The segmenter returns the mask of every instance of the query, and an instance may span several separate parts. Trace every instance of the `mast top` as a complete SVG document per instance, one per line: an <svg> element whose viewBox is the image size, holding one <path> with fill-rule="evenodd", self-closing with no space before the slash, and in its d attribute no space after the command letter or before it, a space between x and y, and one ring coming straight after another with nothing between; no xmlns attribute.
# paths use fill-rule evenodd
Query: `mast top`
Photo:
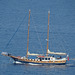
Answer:
<svg viewBox="0 0 75 75"><path fill-rule="evenodd" d="M50 10L49 9L48 14L50 14Z"/></svg>
<svg viewBox="0 0 75 75"><path fill-rule="evenodd" d="M29 13L31 11L29 8Z"/></svg>

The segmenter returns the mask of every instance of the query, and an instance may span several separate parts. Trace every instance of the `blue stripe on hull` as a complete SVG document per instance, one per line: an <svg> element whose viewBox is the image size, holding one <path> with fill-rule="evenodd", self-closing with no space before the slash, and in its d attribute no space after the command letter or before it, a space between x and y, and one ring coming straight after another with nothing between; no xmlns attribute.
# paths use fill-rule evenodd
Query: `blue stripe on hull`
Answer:
<svg viewBox="0 0 75 75"><path fill-rule="evenodd" d="M19 62L23 64L26 64L24 63L29 64L33 64L44 65L65 65L67 63L38 63L32 62L20 61L19 60L16 62Z"/></svg>

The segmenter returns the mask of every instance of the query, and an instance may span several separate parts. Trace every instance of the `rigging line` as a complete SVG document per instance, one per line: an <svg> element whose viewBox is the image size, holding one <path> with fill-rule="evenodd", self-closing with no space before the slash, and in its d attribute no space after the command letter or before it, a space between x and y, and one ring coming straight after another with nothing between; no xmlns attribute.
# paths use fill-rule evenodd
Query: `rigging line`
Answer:
<svg viewBox="0 0 75 75"><path fill-rule="evenodd" d="M62 43L65 43L63 39L62 35L59 34L59 36L61 39L61 44L64 50L65 50L64 44Z"/></svg>
<svg viewBox="0 0 75 75"><path fill-rule="evenodd" d="M60 43L59 41L60 45L58 46L60 46L60 50L66 51L65 50L63 39L59 33L58 35L60 39Z"/></svg>
<svg viewBox="0 0 75 75"><path fill-rule="evenodd" d="M65 44L65 46L69 47L66 49L66 53L68 50L71 50L69 44L66 44L68 43L64 40L66 39L62 39L62 40ZM62 34L61 36L63 37Z"/></svg>
<svg viewBox="0 0 75 75"><path fill-rule="evenodd" d="M62 44L62 47L64 48L65 51L65 47L64 46L66 46L69 47L69 45L67 44L67 42L65 41L65 39L62 38L65 38L62 35L60 35L60 33L59 33L59 36L62 39L62 41L64 44ZM68 51L68 48L66 49L66 52ZM66 44L64 45L64 44ZM70 49L70 48L69 49Z"/></svg>
<svg viewBox="0 0 75 75"><path fill-rule="evenodd" d="M59 34L57 33L55 34L55 36L57 40L55 40L55 38L54 39L58 45L59 49L61 51L63 47L63 50L65 50L64 46L62 45L61 37L59 38ZM58 38L59 38L59 39Z"/></svg>
<svg viewBox="0 0 75 75"><path fill-rule="evenodd" d="M64 51L65 50L64 43L63 45L64 40L63 39L59 33L54 34L54 35L57 39L57 43L56 41L57 45L58 43L59 49L60 50L62 51L62 47ZM56 42L55 38L54 39ZM59 36L59 40L58 38ZM59 43L60 43L60 44L59 45Z"/></svg>
<svg viewBox="0 0 75 75"><path fill-rule="evenodd" d="M44 53L43 49L40 38L37 31L35 24L33 20L32 14L31 13L32 21L33 23L37 34L39 42L40 42L41 48L44 55Z"/></svg>
<svg viewBox="0 0 75 75"><path fill-rule="evenodd" d="M21 22L16 30L8 42L5 47L5 50L9 45L9 44L14 37L17 32L25 19L26 19L27 13L26 14Z"/></svg>

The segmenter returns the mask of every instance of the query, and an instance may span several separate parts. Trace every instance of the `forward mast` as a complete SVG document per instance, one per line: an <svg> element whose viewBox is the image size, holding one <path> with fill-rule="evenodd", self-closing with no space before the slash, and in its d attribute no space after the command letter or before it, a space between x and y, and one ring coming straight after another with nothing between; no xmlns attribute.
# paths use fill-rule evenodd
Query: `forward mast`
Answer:
<svg viewBox="0 0 75 75"><path fill-rule="evenodd" d="M26 58L28 58L28 52L29 40L29 34L30 22L30 9L29 11L29 15L28 26L28 31L27 42L27 51Z"/></svg>

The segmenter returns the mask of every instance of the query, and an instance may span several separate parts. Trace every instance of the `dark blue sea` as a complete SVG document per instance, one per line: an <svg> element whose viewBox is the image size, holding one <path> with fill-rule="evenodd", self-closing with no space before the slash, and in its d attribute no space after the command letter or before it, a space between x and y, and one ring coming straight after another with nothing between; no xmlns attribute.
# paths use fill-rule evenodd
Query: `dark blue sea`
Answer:
<svg viewBox="0 0 75 75"><path fill-rule="evenodd" d="M28 25L29 9L31 10L30 19L30 24L29 45L29 49L30 53L46 53L47 43L46 38L47 40L47 34L48 16L48 10L50 10L50 18L49 35L49 47L50 51L61 52L66 52L69 56L70 59L75 58L75 0L0 0L0 75L74 75L75 71L75 60L71 60L66 63L66 65L54 65L46 66L48 65L43 66L25 65L17 65L13 64L13 60L8 57L5 57L1 55L1 52L7 52L13 54L11 55L20 56L24 56L26 55L27 43L27 39Z"/></svg>

